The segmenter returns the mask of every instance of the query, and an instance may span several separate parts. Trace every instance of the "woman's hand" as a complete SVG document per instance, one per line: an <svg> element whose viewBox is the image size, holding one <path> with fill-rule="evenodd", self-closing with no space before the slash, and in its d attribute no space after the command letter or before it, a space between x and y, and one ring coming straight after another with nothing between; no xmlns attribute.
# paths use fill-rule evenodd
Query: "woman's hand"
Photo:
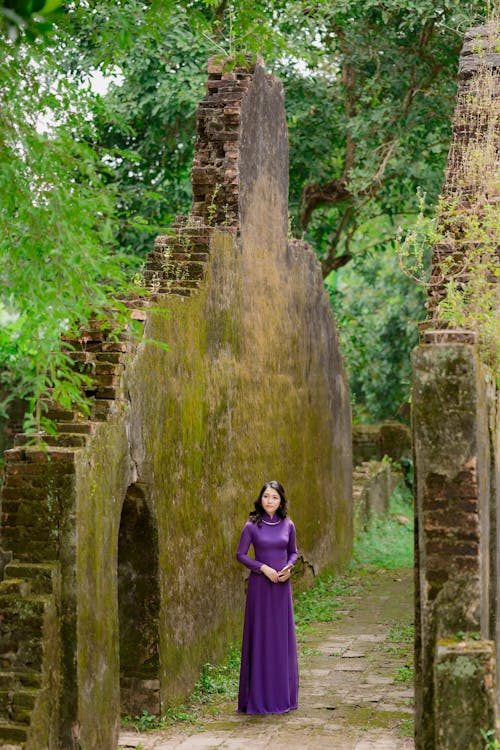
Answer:
<svg viewBox="0 0 500 750"><path fill-rule="evenodd" d="M278 572L278 578L279 582L285 582L289 580L291 576L291 572L293 567L292 565L288 565Z"/></svg>
<svg viewBox="0 0 500 750"><path fill-rule="evenodd" d="M260 569L260 570L271 582L276 583L279 581L279 575L277 571L271 567L265 564L263 564Z"/></svg>

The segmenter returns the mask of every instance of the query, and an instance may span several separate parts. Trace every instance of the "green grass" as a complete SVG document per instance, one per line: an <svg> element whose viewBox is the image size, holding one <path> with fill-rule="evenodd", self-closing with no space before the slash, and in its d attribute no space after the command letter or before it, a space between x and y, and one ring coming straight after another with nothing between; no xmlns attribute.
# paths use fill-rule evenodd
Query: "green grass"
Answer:
<svg viewBox="0 0 500 750"><path fill-rule="evenodd" d="M399 731L402 737L414 737L414 719L405 719L400 722Z"/></svg>
<svg viewBox="0 0 500 750"><path fill-rule="evenodd" d="M240 652L239 645L232 644L226 658L220 665L204 664L201 674L190 695L183 703L170 706L161 718L144 710L140 716L122 716L122 727L132 727L141 732L165 728L177 724L184 723L197 724L206 716L218 711L223 703L236 700L238 688L240 659Z"/></svg>
<svg viewBox="0 0 500 750"><path fill-rule="evenodd" d="M390 642L397 643L408 643L413 644L414 638L414 623L394 622L390 624L387 637Z"/></svg>
<svg viewBox="0 0 500 750"><path fill-rule="evenodd" d="M390 514L397 514L410 519L410 523L402 526L392 515L375 517L367 531L361 532L355 540L353 560L354 571L357 569L382 568L390 570L401 568L408 568L413 566L413 557L414 545L412 495L404 485L400 484L396 488L390 503Z"/></svg>
<svg viewBox="0 0 500 750"><path fill-rule="evenodd" d="M394 682L399 683L412 683L414 678L414 671L413 666L406 664L398 669L394 678Z"/></svg>
<svg viewBox="0 0 500 750"><path fill-rule="evenodd" d="M295 597L295 623L299 633L308 625L315 622L331 622L338 618L337 610L342 607L342 602L345 597L357 593L361 590L361 586L349 576L336 576L329 575L318 577L311 588Z"/></svg>
<svg viewBox="0 0 500 750"><path fill-rule="evenodd" d="M237 695L239 678L240 660L240 648L236 645L232 645L225 661L219 665L206 664L203 669L199 679L195 686L191 697L194 701L203 702L209 702L213 696L223 696L228 699L234 699Z"/></svg>

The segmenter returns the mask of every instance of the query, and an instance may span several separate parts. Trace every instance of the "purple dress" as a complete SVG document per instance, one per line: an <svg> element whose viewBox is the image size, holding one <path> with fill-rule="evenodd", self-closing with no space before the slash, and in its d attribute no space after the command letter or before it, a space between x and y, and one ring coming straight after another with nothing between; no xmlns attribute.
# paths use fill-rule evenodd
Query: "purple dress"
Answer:
<svg viewBox="0 0 500 750"><path fill-rule="evenodd" d="M273 583L259 570L262 565L266 564L279 571L288 564L294 564L297 559L296 534L293 522L287 518L278 520L276 515L272 520L266 514L261 525L248 521L243 528L237 552L237 559L250 569L245 612L238 704L238 711L250 714L266 714L283 713L298 707L298 663L290 581ZM252 544L255 552L255 561L247 553Z"/></svg>

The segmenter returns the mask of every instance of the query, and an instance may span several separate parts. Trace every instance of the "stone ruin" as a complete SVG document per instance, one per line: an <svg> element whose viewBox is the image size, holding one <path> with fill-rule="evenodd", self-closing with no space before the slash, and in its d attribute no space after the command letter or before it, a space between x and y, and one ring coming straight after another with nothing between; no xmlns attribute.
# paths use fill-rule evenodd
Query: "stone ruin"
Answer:
<svg viewBox="0 0 500 750"><path fill-rule="evenodd" d="M434 246L427 321L422 327L421 343L413 353L413 397L412 412L415 478L416 527L415 531L416 665L416 750L483 750L486 742L480 734L496 731L499 661L494 655L500 644L500 412L495 381L498 374L487 367L479 356L476 330L453 329L441 313L449 282L466 291L475 282L473 265L479 265L486 252L499 258L498 210L500 199L500 29L493 25L470 30L466 35L459 68L459 87L440 223L442 239ZM486 273L482 289L500 304L495 275Z"/></svg>
<svg viewBox="0 0 500 750"><path fill-rule="evenodd" d="M90 417L45 400L45 413L57 423L57 437L46 436L45 451L18 433L14 447L6 451L1 503L0 554L0 743L31 750L116 750L120 713L160 712L191 689L203 664L217 660L240 635L244 601L244 574L234 559L238 535L263 481L277 477L286 487L300 545L299 585L324 569L339 569L352 553L351 428L349 396L336 332L320 268L309 245L287 240L288 144L281 83L265 73L261 60L239 67L211 60L207 94L198 111L198 138L193 168L193 210L157 239L146 263L145 279L149 292L126 301L132 318L143 323L143 338L114 337L97 321L68 342L76 366L92 376Z"/></svg>

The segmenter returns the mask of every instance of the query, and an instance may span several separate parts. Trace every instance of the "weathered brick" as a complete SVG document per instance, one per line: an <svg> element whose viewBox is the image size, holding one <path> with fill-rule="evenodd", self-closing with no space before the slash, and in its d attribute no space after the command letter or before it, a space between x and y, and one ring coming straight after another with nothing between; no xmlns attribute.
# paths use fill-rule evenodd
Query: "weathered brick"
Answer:
<svg viewBox="0 0 500 750"><path fill-rule="evenodd" d="M459 540L446 540L440 535L434 540L428 540L425 544L425 548L427 555L436 555L445 558L460 556L469 556L473 557L478 555L479 551L479 545L471 541L467 542Z"/></svg>
<svg viewBox="0 0 500 750"><path fill-rule="evenodd" d="M12 448L4 451L4 460L7 462L16 462L23 461L25 457L25 451L21 448Z"/></svg>

